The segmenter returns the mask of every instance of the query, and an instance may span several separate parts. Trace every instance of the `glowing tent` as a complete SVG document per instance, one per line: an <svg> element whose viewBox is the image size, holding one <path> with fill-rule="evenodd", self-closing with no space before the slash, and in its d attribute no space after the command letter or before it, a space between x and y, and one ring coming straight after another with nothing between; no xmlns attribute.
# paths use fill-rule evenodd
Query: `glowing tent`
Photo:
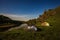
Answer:
<svg viewBox="0 0 60 40"><path fill-rule="evenodd" d="M42 24L41 22L41 26L50 26L48 22L43 22Z"/></svg>

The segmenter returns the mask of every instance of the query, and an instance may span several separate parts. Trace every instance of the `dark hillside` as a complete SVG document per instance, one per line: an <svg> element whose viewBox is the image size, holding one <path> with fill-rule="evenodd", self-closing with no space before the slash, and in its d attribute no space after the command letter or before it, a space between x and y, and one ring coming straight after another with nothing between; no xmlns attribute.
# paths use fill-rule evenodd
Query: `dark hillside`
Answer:
<svg viewBox="0 0 60 40"><path fill-rule="evenodd" d="M1 15L0 16L0 31L4 31L9 29L10 28L17 27L25 22L23 21L19 21L13 20L8 17Z"/></svg>

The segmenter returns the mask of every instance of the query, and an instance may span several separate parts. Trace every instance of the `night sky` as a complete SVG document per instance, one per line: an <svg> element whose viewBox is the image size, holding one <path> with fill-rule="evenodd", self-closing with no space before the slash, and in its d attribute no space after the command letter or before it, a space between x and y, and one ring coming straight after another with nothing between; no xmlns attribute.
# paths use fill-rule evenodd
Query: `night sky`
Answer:
<svg viewBox="0 0 60 40"><path fill-rule="evenodd" d="M17 15L22 16L26 17L25 16L28 18L34 18L38 17L38 15L42 14L44 11L45 10L52 8L56 8L56 7L60 6L60 0L0 0L0 11L1 15L2 13L6 14L10 14L13 15L11 14L15 15L19 16Z"/></svg>

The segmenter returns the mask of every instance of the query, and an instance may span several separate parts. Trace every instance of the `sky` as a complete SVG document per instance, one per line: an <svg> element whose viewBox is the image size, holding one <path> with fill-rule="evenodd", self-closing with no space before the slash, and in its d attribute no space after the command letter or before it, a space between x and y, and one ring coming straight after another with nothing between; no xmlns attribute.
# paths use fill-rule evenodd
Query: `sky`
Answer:
<svg viewBox="0 0 60 40"><path fill-rule="evenodd" d="M27 19L37 18L39 15L43 14L44 11L48 9L56 8L56 7L60 6L60 0L0 0L0 14L6 14L4 15L8 14L8 16L14 17L23 17ZM19 19L20 18L18 18L18 19Z"/></svg>

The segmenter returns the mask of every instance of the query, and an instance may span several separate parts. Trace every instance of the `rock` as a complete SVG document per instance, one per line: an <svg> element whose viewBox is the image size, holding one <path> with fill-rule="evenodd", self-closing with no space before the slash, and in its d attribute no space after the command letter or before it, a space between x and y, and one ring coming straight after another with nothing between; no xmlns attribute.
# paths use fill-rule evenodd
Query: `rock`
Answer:
<svg viewBox="0 0 60 40"><path fill-rule="evenodd" d="M9 31L15 30L22 29L25 31L37 31L37 28L34 26L28 26L28 24L23 24L18 27L15 27L8 30Z"/></svg>

